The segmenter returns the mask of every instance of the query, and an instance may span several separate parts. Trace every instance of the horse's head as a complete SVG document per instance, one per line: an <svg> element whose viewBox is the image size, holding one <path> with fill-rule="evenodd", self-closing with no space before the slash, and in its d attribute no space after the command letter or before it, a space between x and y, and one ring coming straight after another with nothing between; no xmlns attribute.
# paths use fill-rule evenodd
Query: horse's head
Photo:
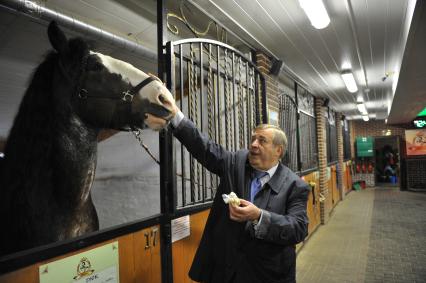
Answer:
<svg viewBox="0 0 426 283"><path fill-rule="evenodd" d="M103 54L90 51L86 44L80 39L68 40L56 23L52 22L48 29L49 40L58 54L58 62L56 75L61 77L56 87L63 87L64 81L72 86L71 96L72 106L75 112L80 116L83 121L88 123L95 127L119 129L129 126L133 128L143 128L144 124L153 129L158 130L165 127L172 116L174 101L173 97L169 91L157 77L148 75L130 64Z"/></svg>

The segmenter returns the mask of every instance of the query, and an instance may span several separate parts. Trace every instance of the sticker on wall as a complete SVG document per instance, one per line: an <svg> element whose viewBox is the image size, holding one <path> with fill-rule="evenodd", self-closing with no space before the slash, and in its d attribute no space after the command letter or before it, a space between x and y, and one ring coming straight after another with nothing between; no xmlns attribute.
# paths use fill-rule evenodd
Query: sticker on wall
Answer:
<svg viewBox="0 0 426 283"><path fill-rule="evenodd" d="M94 283L119 283L119 266L118 241L84 252L39 266L39 282L42 283L64 282L83 283L89 282Z"/></svg>
<svg viewBox="0 0 426 283"><path fill-rule="evenodd" d="M269 124L276 125L274 126L279 126L279 117L278 112L270 110L269 111Z"/></svg>
<svg viewBox="0 0 426 283"><path fill-rule="evenodd" d="M174 218L171 222L172 236L172 243L179 240L189 236L190 234L190 219L189 215L188 215L175 219Z"/></svg>

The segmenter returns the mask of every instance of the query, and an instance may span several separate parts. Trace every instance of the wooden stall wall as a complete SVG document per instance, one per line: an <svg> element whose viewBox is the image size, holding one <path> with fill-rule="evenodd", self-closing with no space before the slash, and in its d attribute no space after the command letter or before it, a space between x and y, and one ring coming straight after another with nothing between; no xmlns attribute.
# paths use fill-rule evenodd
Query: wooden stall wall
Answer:
<svg viewBox="0 0 426 283"><path fill-rule="evenodd" d="M344 186L344 190L345 194L348 194L352 189L352 178L351 171L352 167L351 165L351 161L344 162L344 163L343 182L345 187Z"/></svg>
<svg viewBox="0 0 426 283"><path fill-rule="evenodd" d="M332 194L332 208L334 208L340 200L340 195L337 184L337 165L332 165L331 168L331 177L329 181Z"/></svg>
<svg viewBox="0 0 426 283"><path fill-rule="evenodd" d="M307 210L309 221L308 231L310 236L321 223L320 214L320 204L319 200L320 198L319 177L319 173L320 172L316 171L302 177L307 183L311 185L311 192L310 192L307 205ZM313 188L312 186L313 184L315 184Z"/></svg>
<svg viewBox="0 0 426 283"><path fill-rule="evenodd" d="M177 241L172 244L173 273L173 282L180 283L196 282L191 280L188 276L188 272L192 263L197 248L200 242L201 238L210 210L209 209L195 214L190 215L190 236L183 239Z"/></svg>
<svg viewBox="0 0 426 283"><path fill-rule="evenodd" d="M146 228L136 232L113 239L76 251L54 258L31 265L26 267L0 276L0 283L39 283L39 266L44 264L64 258L116 241L118 241L119 249L119 276L120 282L127 283L137 283L141 282L148 283L161 283L161 270L160 247L160 230L158 225L152 227Z"/></svg>

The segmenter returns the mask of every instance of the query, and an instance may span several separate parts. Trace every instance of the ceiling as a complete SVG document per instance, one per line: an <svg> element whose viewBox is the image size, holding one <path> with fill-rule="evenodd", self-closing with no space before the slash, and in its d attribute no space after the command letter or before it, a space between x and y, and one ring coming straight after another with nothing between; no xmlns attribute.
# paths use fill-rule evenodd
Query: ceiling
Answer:
<svg viewBox="0 0 426 283"><path fill-rule="evenodd" d="M283 72L295 78L315 95L329 98L331 108L344 113L348 119L361 119L355 103L357 95L363 95L369 113L379 119L387 118L391 104L391 121L397 123L403 119L412 119L416 101L421 101L420 109L426 105L424 92L415 89L419 87L426 89L422 84L421 75L425 75L426 65L415 59L426 49L417 47L425 44L425 24L418 15L425 5L418 1L414 17L419 37L409 30L416 0L323 0L331 20L330 24L322 30L314 29L296 0L198 0L190 2L222 24L233 38L238 38L254 48L261 49L271 56L284 62ZM47 21L34 13L32 17L25 16L0 4L0 92L0 138L6 137L31 74L49 48L46 32ZM144 46L156 55L156 0L82 0L76 1L54 0L35 1L45 7ZM102 38L88 37L95 41L100 40L98 50L129 62L147 71L156 72L156 62L120 46L102 43ZM347 92L339 73L350 66L360 91L354 94ZM208 20L198 12L189 10L187 17L202 27L207 26ZM408 82L414 71L418 70L414 87ZM404 99L407 87L410 87L410 100ZM408 37L409 54L403 55ZM181 1L170 1L170 5L177 7ZM395 88L396 92L393 105L392 100ZM401 72L411 70L406 76ZM20 2L9 0L2 3ZM404 113L405 117L400 117L399 113ZM78 33L68 32L72 36Z"/></svg>

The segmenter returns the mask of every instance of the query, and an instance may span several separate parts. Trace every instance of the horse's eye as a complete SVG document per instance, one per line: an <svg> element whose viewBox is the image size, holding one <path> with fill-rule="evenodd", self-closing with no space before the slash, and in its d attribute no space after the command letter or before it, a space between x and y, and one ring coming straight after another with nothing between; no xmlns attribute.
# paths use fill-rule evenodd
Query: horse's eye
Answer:
<svg viewBox="0 0 426 283"><path fill-rule="evenodd" d="M104 65L97 61L91 61L93 62L89 62L87 66L87 69L93 71L99 71L103 69L104 67Z"/></svg>

